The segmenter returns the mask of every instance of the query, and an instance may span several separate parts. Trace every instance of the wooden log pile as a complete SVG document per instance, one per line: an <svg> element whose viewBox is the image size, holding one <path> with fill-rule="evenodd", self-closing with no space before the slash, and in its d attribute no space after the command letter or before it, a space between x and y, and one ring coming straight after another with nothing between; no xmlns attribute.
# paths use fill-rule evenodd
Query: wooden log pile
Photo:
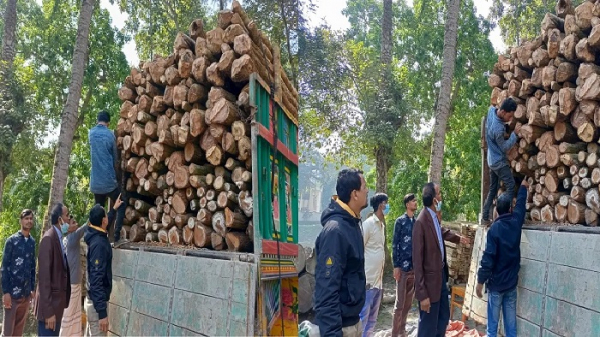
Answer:
<svg viewBox="0 0 600 337"><path fill-rule="evenodd" d="M216 28L205 32L202 20L193 21L189 27L189 34L179 33L175 39L173 53L166 57L157 56L152 60L141 64L140 69L133 68L118 93L122 103L117 130L117 143L121 153L121 167L128 177L125 187L130 197L126 212L125 230L130 241L160 242L172 245L191 245L218 250L251 251L253 246L252 201L252 151L250 127L253 112L250 106L249 78L252 73L258 73L265 85L275 88L275 100L286 111L295 115L298 110L298 94L281 68L277 46L272 46L266 36L246 14L238 2L234 1L232 10L219 12Z"/></svg>
<svg viewBox="0 0 600 337"><path fill-rule="evenodd" d="M468 282L469 271L471 260L473 245L454 244L450 242L446 242L446 248L447 260L450 278L454 284L462 284ZM461 224L459 232L461 236L469 238L473 243L476 233L477 227L470 224Z"/></svg>
<svg viewBox="0 0 600 337"><path fill-rule="evenodd" d="M299 278L298 291L298 310L300 314L305 314L311 311L313 307L313 296L316 283L315 278L316 258L316 254L313 248L309 246L305 247L299 244L298 256L295 261L296 270L297 270Z"/></svg>
<svg viewBox="0 0 600 337"><path fill-rule="evenodd" d="M530 186L527 208L529 219L535 222L582 224L597 227L600 210L600 196L598 187L600 183L599 141L600 111L600 11L600 1L585 1L575 8L570 0L559 0L556 6L556 14L547 13L541 24L541 36L511 49L510 55L500 55L488 80L489 85L493 88L491 98L492 104L499 105L506 97L513 97L519 104L509 129L514 130L516 125L521 125L520 142L509 152L509 159L515 175L528 179Z"/></svg>

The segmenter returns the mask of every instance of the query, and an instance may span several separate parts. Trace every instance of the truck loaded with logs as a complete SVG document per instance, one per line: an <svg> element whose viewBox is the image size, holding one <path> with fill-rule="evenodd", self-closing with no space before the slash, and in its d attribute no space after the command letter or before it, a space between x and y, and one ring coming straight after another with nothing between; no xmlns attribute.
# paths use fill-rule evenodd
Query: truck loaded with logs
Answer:
<svg viewBox="0 0 600 337"><path fill-rule="evenodd" d="M298 251L298 93L282 68L279 50L246 14L238 2L234 1L231 9L219 12L216 27L207 31L201 19L191 22L188 33L179 33L175 39L172 54L165 57L157 56L133 69L118 92L122 104L116 133L123 187L127 194L128 201L122 234L129 242L114 250L113 292L109 310L111 332L117 335L297 335L298 276L294 264Z"/></svg>
<svg viewBox="0 0 600 337"><path fill-rule="evenodd" d="M600 212L600 134L598 130L600 126L600 1L577 1L577 6L570 0L560 0L556 2L555 13L547 13L541 23L541 34L536 38L511 48L509 53L500 55L487 82L492 87L491 104L498 106L506 97L511 97L519 104L508 129L513 130L521 124L520 140L508 153L514 180L528 179L529 185L526 221L521 234L519 279L517 287L517 336L597 336L600 332L597 322L600 318L596 289L600 288L599 270L595 258L600 246L600 230L597 226ZM486 245L487 227L480 226L476 233L462 313L479 323L487 324L487 292L482 298L476 297L477 273ZM482 203L489 187L486 156L485 130L482 130Z"/></svg>

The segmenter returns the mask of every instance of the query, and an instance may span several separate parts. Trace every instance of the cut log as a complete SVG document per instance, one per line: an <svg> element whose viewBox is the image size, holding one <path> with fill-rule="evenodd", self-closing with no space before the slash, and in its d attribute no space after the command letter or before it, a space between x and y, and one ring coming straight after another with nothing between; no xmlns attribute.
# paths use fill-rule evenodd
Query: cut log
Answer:
<svg viewBox="0 0 600 337"><path fill-rule="evenodd" d="M158 237L158 233L154 232L147 232L145 238L145 242L154 242L159 241Z"/></svg>
<svg viewBox="0 0 600 337"><path fill-rule="evenodd" d="M213 213L212 218L212 227L214 231L218 234L223 237L226 235L227 231L225 216L223 212L220 211L218 212Z"/></svg>
<svg viewBox="0 0 600 337"><path fill-rule="evenodd" d="M204 225L211 226L212 224L212 213L207 210L208 209L202 208L198 213L197 218L200 223Z"/></svg>
<svg viewBox="0 0 600 337"><path fill-rule="evenodd" d="M556 170L549 170L546 174L544 179L545 185L549 192L554 193L558 191L560 186L560 181L557 175Z"/></svg>
<svg viewBox="0 0 600 337"><path fill-rule="evenodd" d="M250 252L252 249L252 245L250 240L248 236L243 232L237 232L233 231L227 233L225 239L226 239L226 243L228 250L236 252Z"/></svg>
<svg viewBox="0 0 600 337"><path fill-rule="evenodd" d="M547 223L553 223L554 221L554 207L553 207L550 205L545 205L541 210L541 218L542 222Z"/></svg>
<svg viewBox="0 0 600 337"><path fill-rule="evenodd" d="M585 142L589 142L596 141L598 138L598 130L596 126L591 122L586 122L579 126L577 130L577 134L580 139Z"/></svg>
<svg viewBox="0 0 600 337"><path fill-rule="evenodd" d="M599 167L595 167L592 171L591 176L591 181L592 185L596 186L596 185L600 184L600 169Z"/></svg>
<svg viewBox="0 0 600 337"><path fill-rule="evenodd" d="M180 229L188 225L188 223L189 219L196 220L196 219L193 214L189 213L187 214L177 214L174 218L175 225Z"/></svg>
<svg viewBox="0 0 600 337"><path fill-rule="evenodd" d="M585 204L592 210L597 213L600 213L600 196L598 188L589 188L585 194Z"/></svg>
<svg viewBox="0 0 600 337"><path fill-rule="evenodd" d="M158 232L158 241L162 243L168 243L169 241L169 235L167 230L165 229L160 229Z"/></svg>
<svg viewBox="0 0 600 337"><path fill-rule="evenodd" d="M187 213L186 212L188 208L188 204L189 200L187 200L186 196L185 191L179 190L174 193L173 198L173 202L172 206L176 213L181 214Z"/></svg>
<svg viewBox="0 0 600 337"><path fill-rule="evenodd" d="M246 191L241 191L238 195L238 203L241 209L248 218L252 217L253 211L253 200L251 195L250 192Z"/></svg>
<svg viewBox="0 0 600 337"><path fill-rule="evenodd" d="M530 214L531 220L535 222L541 222L542 218L541 217L541 212L540 208L537 208L535 207L531 209Z"/></svg>
<svg viewBox="0 0 600 337"><path fill-rule="evenodd" d="M224 237L215 232L211 232L211 244L214 250L218 250L217 251L226 249L227 248L226 243Z"/></svg>
<svg viewBox="0 0 600 337"><path fill-rule="evenodd" d="M208 162L212 164L213 165L217 166L221 164L224 158L223 153L223 151L221 147L217 145L214 145L207 150L205 156Z"/></svg>
<svg viewBox="0 0 600 337"><path fill-rule="evenodd" d="M182 234L183 242L187 245L189 245L193 244L194 234L194 229L192 229L186 226L184 226L182 230Z"/></svg>
<svg viewBox="0 0 600 337"><path fill-rule="evenodd" d="M202 248L210 247L211 245L211 239L212 235L214 232L212 228L204 225L198 225L194 228L193 233L193 242L195 246Z"/></svg>
<svg viewBox="0 0 600 337"><path fill-rule="evenodd" d="M585 202L586 196L586 190L583 188L579 186L574 186L571 190L570 195L571 199L581 203Z"/></svg>
<svg viewBox="0 0 600 337"><path fill-rule="evenodd" d="M183 242L182 237L182 230L176 227L172 227L168 232L168 243L171 245L179 245Z"/></svg>
<svg viewBox="0 0 600 337"><path fill-rule="evenodd" d="M144 241L146 236L146 232L145 227L135 224L130 227L128 240L131 242L137 242Z"/></svg>
<svg viewBox="0 0 600 337"><path fill-rule="evenodd" d="M600 75L596 74L592 74L589 78L587 78L581 86L577 86L576 93L577 100L581 101L589 99L592 100L600 100Z"/></svg>
<svg viewBox="0 0 600 337"><path fill-rule="evenodd" d="M248 219L246 217L243 213L235 211L235 212L228 208L225 208L224 212L225 216L225 224L227 228L234 229L244 229L246 228Z"/></svg>

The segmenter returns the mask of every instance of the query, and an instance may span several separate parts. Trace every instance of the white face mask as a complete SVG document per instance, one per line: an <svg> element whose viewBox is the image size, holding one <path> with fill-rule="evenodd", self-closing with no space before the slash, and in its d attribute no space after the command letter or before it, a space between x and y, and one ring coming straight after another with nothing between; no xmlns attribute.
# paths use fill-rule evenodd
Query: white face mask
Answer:
<svg viewBox="0 0 600 337"><path fill-rule="evenodd" d="M61 231L63 235L66 235L68 233L69 225L70 224L64 223L61 226Z"/></svg>
<svg viewBox="0 0 600 337"><path fill-rule="evenodd" d="M441 211L442 207L442 201L439 201L436 206L436 210L439 211Z"/></svg>

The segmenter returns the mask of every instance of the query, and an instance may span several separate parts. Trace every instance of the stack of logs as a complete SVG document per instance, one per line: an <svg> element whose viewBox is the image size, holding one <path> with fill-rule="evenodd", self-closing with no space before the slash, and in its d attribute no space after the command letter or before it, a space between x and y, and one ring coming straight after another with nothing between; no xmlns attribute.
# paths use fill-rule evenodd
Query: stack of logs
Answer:
<svg viewBox="0 0 600 337"><path fill-rule="evenodd" d="M315 279L316 263L316 254L314 248L309 246L304 247L302 244L299 244L298 255L295 261L294 261L299 278L298 283L298 312L301 314L309 313L313 307L313 296L316 283Z"/></svg>
<svg viewBox="0 0 600 337"><path fill-rule="evenodd" d="M278 50L246 15L238 2L233 1L233 11L221 11L218 16L218 27L205 32L203 23L200 19L191 23L188 35L179 33L174 43L174 53L165 58L159 56L141 65L141 69L132 69L118 93L123 102L117 129L117 143L121 153L121 167L127 176L126 189L130 197L124 227L130 241L157 241L174 245L183 244L218 250L248 251L252 249L253 230L252 217L252 149L250 133L251 108L249 102L249 77L256 72L267 85L275 87L275 99L284 110L296 115L298 110L298 94L282 70Z"/></svg>
<svg viewBox="0 0 600 337"><path fill-rule="evenodd" d="M511 96L517 101L518 107L514 115L511 130L518 124L522 125L519 143L508 153L512 168L516 175L524 176L531 183L527 208L530 220L535 222L583 224L596 227L600 210L599 186L600 182L599 144L600 107L600 60L597 56L600 50L600 1L585 1L575 8L570 1L559 0L556 6L556 15L548 13L541 24L541 35L534 40L512 48L509 55L501 55L489 79L489 85L493 87L492 104L498 104L505 98Z"/></svg>

